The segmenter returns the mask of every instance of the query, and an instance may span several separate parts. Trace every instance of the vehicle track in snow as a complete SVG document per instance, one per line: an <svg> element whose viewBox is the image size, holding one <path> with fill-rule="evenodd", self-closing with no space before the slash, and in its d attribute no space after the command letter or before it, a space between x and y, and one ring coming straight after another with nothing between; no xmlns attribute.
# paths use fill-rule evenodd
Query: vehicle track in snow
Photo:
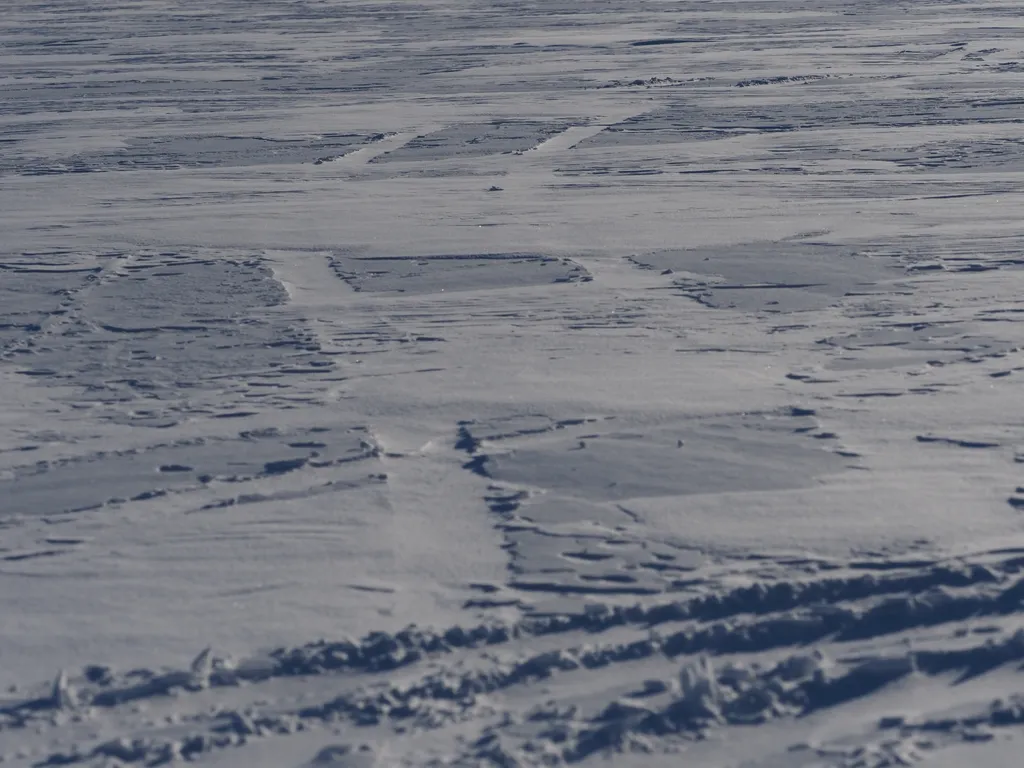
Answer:
<svg viewBox="0 0 1024 768"><path fill-rule="evenodd" d="M591 601L582 612L436 629L421 628L275 649L255 658L232 660L204 650L188 668L117 670L98 666L60 675L38 695L4 702L0 733L6 744L36 742L26 765L99 764L109 756L128 764L158 764L177 755L194 758L205 752L245 747L307 731L341 731L344 744L399 742L426 731L463 733L465 723L479 723L480 737L469 744L453 738L448 756L486 764L498 747L518 764L574 763L608 750L678 751L723 729L827 714L896 681L924 681L954 674L967 681L1024 660L1024 641L1019 630L1024 553L994 552L929 564L859 563L855 569L834 563L819 576L714 590L695 597L614 606ZM1017 703L978 701L979 714L948 718L881 712L875 730L855 735L866 749L896 732L909 745L932 733L929 750L1014 729L1024 721ZM824 765L852 765L852 746L840 757L823 744L802 746ZM104 732L103 738L81 738L91 727ZM502 728L490 727L495 714L505 719Z"/></svg>

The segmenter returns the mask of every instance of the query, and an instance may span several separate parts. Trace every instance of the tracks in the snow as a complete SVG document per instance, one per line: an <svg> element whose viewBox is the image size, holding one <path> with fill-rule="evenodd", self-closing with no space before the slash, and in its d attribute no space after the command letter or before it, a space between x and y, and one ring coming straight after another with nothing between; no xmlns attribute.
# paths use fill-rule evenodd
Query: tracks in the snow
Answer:
<svg viewBox="0 0 1024 768"><path fill-rule="evenodd" d="M33 730L44 737L33 754L34 765L95 764L105 756L141 766L303 732L342 727L353 746L362 739L399 741L421 731L459 731L479 720L482 735L476 741L452 741L449 748L482 763L496 742L487 729L496 711L516 727L502 729L501 747L518 764L542 763L544 754L572 764L602 750L678 748L717 729L823 713L900 680L957 674L967 679L1024 659L1024 640L1018 631L1024 590L1024 554L1014 552L931 564L845 569L816 578L755 584L686 599L615 606L592 602L581 612L434 630L417 628L275 650L256 658L232 661L204 651L186 670L122 670L94 667L59 677L38 696L7 701L0 710L0 740ZM908 739L919 732L942 730L948 742L968 738L977 727L1012 728L1024 721L1016 704L1003 702L981 715L960 716L958 723L927 717L880 721L879 731L898 729ZM89 722L116 722L121 736L89 740L78 735ZM555 679L559 682L540 702L532 691Z"/></svg>

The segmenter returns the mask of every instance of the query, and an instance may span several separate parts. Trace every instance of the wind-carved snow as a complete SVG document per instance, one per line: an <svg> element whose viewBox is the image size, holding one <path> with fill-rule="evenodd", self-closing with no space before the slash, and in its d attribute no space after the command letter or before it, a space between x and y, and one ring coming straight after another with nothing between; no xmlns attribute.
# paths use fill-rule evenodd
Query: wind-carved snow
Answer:
<svg viewBox="0 0 1024 768"><path fill-rule="evenodd" d="M539 122L516 120L509 120L480 125L460 125L417 137L398 148L376 158L370 162L417 161L442 160L526 151L558 134L568 126L559 123L549 124Z"/></svg>
<svg viewBox="0 0 1024 768"><path fill-rule="evenodd" d="M101 172L119 170L172 170L185 167L241 167L306 163L318 164L338 159L372 141L372 137L354 136L329 136L303 140L240 136L214 136L175 136L132 139L126 146L101 152L95 150L59 159L51 165L34 165L20 162L17 171L29 175Z"/></svg>
<svg viewBox="0 0 1024 768"><path fill-rule="evenodd" d="M583 281L591 279L585 269L569 260L526 254L469 254L461 255L394 257L353 257L337 256L330 261L337 274L357 291L369 292L432 293L520 287L550 283Z"/></svg>
<svg viewBox="0 0 1024 768"><path fill-rule="evenodd" d="M359 0L64 3L12 0L0 18L0 574L1 757L4 765L431 766L454 765L778 766L1011 765L1022 739L1024 431L1019 415L1024 368L1021 96L1024 33L1017 4L720 2L363 2Z"/></svg>

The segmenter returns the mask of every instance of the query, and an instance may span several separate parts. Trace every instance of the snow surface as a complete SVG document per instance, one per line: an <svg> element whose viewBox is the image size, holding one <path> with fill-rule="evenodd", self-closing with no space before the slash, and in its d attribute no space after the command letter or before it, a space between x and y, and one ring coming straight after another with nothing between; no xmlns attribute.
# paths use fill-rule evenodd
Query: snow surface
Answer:
<svg viewBox="0 0 1024 768"><path fill-rule="evenodd" d="M181 760L221 767L563 765L867 768L913 764L1019 766L1024 729L1024 389L1024 21L1019 2L830 0L6 0L0 19L0 749L3 765L146 766Z"/></svg>

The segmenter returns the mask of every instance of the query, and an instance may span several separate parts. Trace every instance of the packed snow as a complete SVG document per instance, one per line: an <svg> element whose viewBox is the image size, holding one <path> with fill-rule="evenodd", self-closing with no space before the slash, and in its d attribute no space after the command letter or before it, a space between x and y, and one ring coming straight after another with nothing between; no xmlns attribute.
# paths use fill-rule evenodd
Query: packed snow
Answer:
<svg viewBox="0 0 1024 768"><path fill-rule="evenodd" d="M1020 766L1024 740L1024 196L1024 21L1019 2L830 0L7 0L0 19L0 762L5 766L149 766L182 761L223 768L558 766L805 768Z"/></svg>

